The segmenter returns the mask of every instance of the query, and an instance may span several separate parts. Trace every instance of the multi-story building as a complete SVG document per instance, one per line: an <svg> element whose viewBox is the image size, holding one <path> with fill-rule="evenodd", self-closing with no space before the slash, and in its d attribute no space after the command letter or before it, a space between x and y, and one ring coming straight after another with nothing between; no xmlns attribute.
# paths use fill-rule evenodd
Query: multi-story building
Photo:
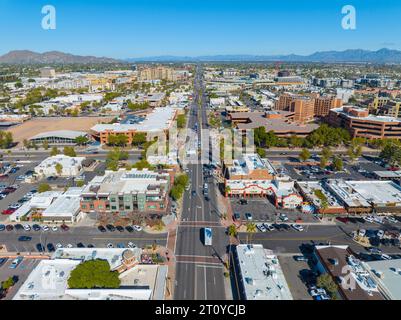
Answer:
<svg viewBox="0 0 401 320"><path fill-rule="evenodd" d="M174 73L173 69L162 66L154 66L156 67L151 67L145 68L139 71L139 80L141 81L156 80L174 80Z"/></svg>
<svg viewBox="0 0 401 320"><path fill-rule="evenodd" d="M338 108L342 106L342 100L334 97L332 96L319 96L314 99L314 115L317 117L325 117L329 115L330 110L334 108Z"/></svg>
<svg viewBox="0 0 401 320"><path fill-rule="evenodd" d="M79 175L83 167L82 162L86 159L83 157L72 157L61 154L59 155L51 156L42 161L39 165L34 168L35 173L39 176L43 177L52 176L75 177Z"/></svg>
<svg viewBox="0 0 401 320"><path fill-rule="evenodd" d="M118 171L106 171L103 176L96 176L86 187L82 192L81 205L81 211L86 212L117 213L124 215L134 212L155 212L164 213L167 207L169 187L173 180L173 176L171 172L157 172L153 171L132 169L128 171L123 168Z"/></svg>
<svg viewBox="0 0 401 320"><path fill-rule="evenodd" d="M173 124L178 112L177 109L170 107L165 107L163 108L156 108L141 122L131 124L129 123L103 124L98 124L91 128L91 134L103 144L107 144L111 135L125 135L128 139L127 143L131 144L136 133L144 133L148 134L157 133L163 131L167 134L167 132Z"/></svg>
<svg viewBox="0 0 401 320"><path fill-rule="evenodd" d="M44 67L40 69L40 75L41 77L52 78L56 76L56 73L54 68L48 67Z"/></svg>
<svg viewBox="0 0 401 320"><path fill-rule="evenodd" d="M351 106L346 106L339 108L331 109L328 118L328 123L336 127L342 127L347 129L353 137L361 137L369 139L385 139L383 138L401 139L401 121L396 118L387 116L378 116L369 114L368 110Z"/></svg>

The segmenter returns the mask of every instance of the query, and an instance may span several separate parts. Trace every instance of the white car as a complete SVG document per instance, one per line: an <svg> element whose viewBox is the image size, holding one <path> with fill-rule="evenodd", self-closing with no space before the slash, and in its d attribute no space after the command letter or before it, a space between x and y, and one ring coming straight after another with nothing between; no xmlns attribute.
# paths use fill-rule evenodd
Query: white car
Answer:
<svg viewBox="0 0 401 320"><path fill-rule="evenodd" d="M114 245L112 243L108 243L107 246L107 248L114 248Z"/></svg>
<svg viewBox="0 0 401 320"><path fill-rule="evenodd" d="M320 295L325 295L326 293L325 289L321 288L317 288L315 289L311 289L309 292L312 297Z"/></svg>
<svg viewBox="0 0 401 320"><path fill-rule="evenodd" d="M280 218L279 216L280 220L284 221L284 222L289 220L287 216L284 214L280 214Z"/></svg>
<svg viewBox="0 0 401 320"><path fill-rule="evenodd" d="M381 256L380 256L382 260L391 260L392 259L389 255L385 254L381 254Z"/></svg>
<svg viewBox="0 0 401 320"><path fill-rule="evenodd" d="M53 233L54 232L58 231L58 227L57 226L53 226L52 229Z"/></svg>
<svg viewBox="0 0 401 320"><path fill-rule="evenodd" d="M260 232L266 232L267 230L263 224L257 224L257 228L258 228Z"/></svg>
<svg viewBox="0 0 401 320"><path fill-rule="evenodd" d="M42 226L42 230L45 231L49 231L50 230L48 226L47 225L43 225L45 226Z"/></svg>
<svg viewBox="0 0 401 320"><path fill-rule="evenodd" d="M9 207L11 209L17 209L22 206L20 205L22 204L16 203L12 203L14 204L10 204Z"/></svg>
<svg viewBox="0 0 401 320"><path fill-rule="evenodd" d="M265 226L266 230L270 231L274 231L275 229L272 225L265 223L264 224L264 228Z"/></svg>
<svg viewBox="0 0 401 320"><path fill-rule="evenodd" d="M300 232L302 232L304 229L302 225L296 224L292 224L292 226L291 224L292 228Z"/></svg>
<svg viewBox="0 0 401 320"><path fill-rule="evenodd" d="M63 248L63 245L61 243L57 243L56 246L57 249Z"/></svg>
<svg viewBox="0 0 401 320"><path fill-rule="evenodd" d="M366 234L366 230L364 229L360 229L359 232L359 234L358 234L360 237L364 237Z"/></svg>
<svg viewBox="0 0 401 320"><path fill-rule="evenodd" d="M128 242L128 246L127 244L128 248L136 248L137 246L132 242Z"/></svg>
<svg viewBox="0 0 401 320"><path fill-rule="evenodd" d="M393 218L395 217L389 216L385 218L391 223L397 223L398 222L397 219Z"/></svg>
<svg viewBox="0 0 401 320"><path fill-rule="evenodd" d="M65 247L69 248L73 248L73 245L71 244L67 244L67 246Z"/></svg>
<svg viewBox="0 0 401 320"><path fill-rule="evenodd" d="M142 231L143 229L141 226L137 225L133 225L133 228L137 231Z"/></svg>
<svg viewBox="0 0 401 320"><path fill-rule="evenodd" d="M377 234L376 232L377 237L382 238L383 238L383 237L385 233L383 230L377 230Z"/></svg>
<svg viewBox="0 0 401 320"><path fill-rule="evenodd" d="M23 225L24 230L26 231L30 231L31 229L30 225Z"/></svg>
<svg viewBox="0 0 401 320"><path fill-rule="evenodd" d="M374 222L381 224L383 224L383 218L378 216L374 216L373 218Z"/></svg>
<svg viewBox="0 0 401 320"><path fill-rule="evenodd" d="M363 218L365 219L364 220L370 223L373 223L374 220L372 216L367 216Z"/></svg>

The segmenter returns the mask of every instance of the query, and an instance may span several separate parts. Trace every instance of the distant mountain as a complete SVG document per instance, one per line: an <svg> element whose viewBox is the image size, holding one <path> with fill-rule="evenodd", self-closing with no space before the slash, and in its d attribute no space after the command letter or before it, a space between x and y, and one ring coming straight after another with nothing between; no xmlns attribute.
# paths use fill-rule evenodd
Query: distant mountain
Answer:
<svg viewBox="0 0 401 320"><path fill-rule="evenodd" d="M384 48L376 51L372 51L359 49L353 49L342 51L328 51L316 52L310 55L297 55L293 54L289 55L215 55L190 57L186 56L182 57L178 56L157 56L125 59L129 62L177 62L181 61L186 62L195 61L204 62L208 61L215 62L230 62L253 61L257 62L268 61L299 62L324 62L328 63L341 62L352 62L356 63L360 62L365 63L401 63L401 51Z"/></svg>
<svg viewBox="0 0 401 320"><path fill-rule="evenodd" d="M15 51L11 51L4 55L0 56L0 64L95 64L112 63L116 63L123 62L118 60L104 57L84 56L74 55L57 51L53 51L41 53L38 53L26 50L17 50Z"/></svg>

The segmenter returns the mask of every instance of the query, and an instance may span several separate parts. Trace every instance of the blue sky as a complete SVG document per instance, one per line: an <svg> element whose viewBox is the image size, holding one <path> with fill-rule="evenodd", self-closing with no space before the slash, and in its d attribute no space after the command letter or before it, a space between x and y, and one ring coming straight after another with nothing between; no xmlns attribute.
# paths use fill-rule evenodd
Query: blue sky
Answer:
<svg viewBox="0 0 401 320"><path fill-rule="evenodd" d="M254 54L307 54L324 50L340 50L358 48L375 50L383 47L401 49L401 1L397 0L236 0L48 0L0 0L0 55L15 49L27 49L40 52L58 50L75 54L105 56L120 58L160 55ZM357 30L343 30L341 26L341 7L350 3L356 8L357 20ZM46 4L54 5L57 11L57 30L42 30L41 25L42 16L41 9Z"/></svg>

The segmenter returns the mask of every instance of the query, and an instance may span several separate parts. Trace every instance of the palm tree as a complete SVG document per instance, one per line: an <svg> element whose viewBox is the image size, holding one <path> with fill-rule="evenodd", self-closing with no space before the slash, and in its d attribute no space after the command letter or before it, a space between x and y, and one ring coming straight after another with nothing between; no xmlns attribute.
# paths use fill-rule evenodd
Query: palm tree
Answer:
<svg viewBox="0 0 401 320"><path fill-rule="evenodd" d="M249 243L251 241L253 233L257 232L256 231L256 225L254 223L250 222L246 224L247 238L247 242Z"/></svg>

